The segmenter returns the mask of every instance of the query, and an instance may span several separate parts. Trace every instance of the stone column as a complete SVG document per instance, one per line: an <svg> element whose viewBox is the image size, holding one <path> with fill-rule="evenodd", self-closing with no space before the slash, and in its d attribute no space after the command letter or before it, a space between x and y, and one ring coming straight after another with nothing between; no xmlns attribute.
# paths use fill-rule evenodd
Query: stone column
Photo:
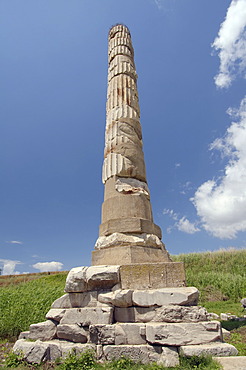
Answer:
<svg viewBox="0 0 246 370"><path fill-rule="evenodd" d="M105 146L102 179L105 186L104 199L102 207L102 221L100 227L99 237L96 243L92 258L92 265L113 264L124 264L154 262L164 262L171 261L161 240L161 229L153 221L149 189L147 184L141 130L137 85L137 76L134 61L134 51L132 45L130 32L125 25L116 25L110 29L108 41L108 82L106 114Z"/></svg>

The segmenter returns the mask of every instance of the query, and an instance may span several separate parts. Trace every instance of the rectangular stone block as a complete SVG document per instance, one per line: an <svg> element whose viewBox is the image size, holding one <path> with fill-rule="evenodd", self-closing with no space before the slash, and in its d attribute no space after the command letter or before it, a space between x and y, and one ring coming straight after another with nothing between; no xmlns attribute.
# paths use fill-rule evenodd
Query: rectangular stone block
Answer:
<svg viewBox="0 0 246 370"><path fill-rule="evenodd" d="M199 356L203 355L220 356L236 356L238 353L237 349L232 345L228 343L224 343L217 342L213 343L204 344L196 345L191 345L181 346L179 349L179 353L183 355L184 356Z"/></svg>
<svg viewBox="0 0 246 370"><path fill-rule="evenodd" d="M57 343L61 352L61 356L62 358L66 358L73 350L77 356L85 352L91 351L96 352L96 345L95 345L91 343L75 343L66 341L58 340Z"/></svg>
<svg viewBox="0 0 246 370"><path fill-rule="evenodd" d="M208 322L188 323L146 323L146 338L148 343L156 344L174 346L194 345L199 344L204 344L216 341L222 341L221 328L221 324L217 321L206 321Z"/></svg>
<svg viewBox="0 0 246 370"><path fill-rule="evenodd" d="M128 344L135 345L146 344L146 331L145 324L135 323L127 323L123 324L116 324L115 335L115 344L117 345L121 345Z"/></svg>
<svg viewBox="0 0 246 370"><path fill-rule="evenodd" d="M115 325L104 325L100 324L98 325L90 325L89 330L89 341L92 343L99 345L115 344Z"/></svg>
<svg viewBox="0 0 246 370"><path fill-rule="evenodd" d="M67 310L60 322L61 326L63 324L76 324L82 326L88 326L94 324L110 324L112 323L113 315L113 308L111 307L89 307L87 308L74 308Z"/></svg>
<svg viewBox="0 0 246 370"><path fill-rule="evenodd" d="M162 351L162 346L157 346L153 347L153 346L144 344L146 345L107 345L103 347L103 353L106 360L108 361L121 358L123 356L131 359L136 362L141 362L145 364L152 362L157 362L161 359Z"/></svg>
<svg viewBox="0 0 246 370"><path fill-rule="evenodd" d="M111 198L106 199L102 205L102 223L106 222L113 219L128 218L136 218L152 220L152 212L150 202L146 196L142 194L141 195L123 194L125 195L119 194Z"/></svg>
<svg viewBox="0 0 246 370"><path fill-rule="evenodd" d="M156 306L146 307L115 307L114 314L114 318L116 322L141 322L145 323L150 322L166 322L170 323L189 322L198 322L207 320L207 311L203 307L197 306L186 306L170 305L165 306L157 307Z"/></svg>
<svg viewBox="0 0 246 370"><path fill-rule="evenodd" d="M43 340L43 341L52 339L55 337L56 333L56 324L51 320L47 320L44 322L33 324L30 325L30 331L28 337L28 339L37 340Z"/></svg>
<svg viewBox="0 0 246 370"><path fill-rule="evenodd" d="M162 235L160 227L154 224L152 221L138 218L124 218L120 219L116 219L110 220L100 225L99 236L105 235L106 236L111 234L115 232L126 233L144 233L157 235L161 240L162 236Z"/></svg>
<svg viewBox="0 0 246 370"><path fill-rule="evenodd" d="M151 306L153 307L115 307L114 312L114 319L116 322L129 323L144 323L152 321L155 317L155 307Z"/></svg>
<svg viewBox="0 0 246 370"><path fill-rule="evenodd" d="M88 267L84 266L78 267L71 269L68 275L66 280L65 291L68 293L85 293L90 294L90 291L101 289L109 289L119 282L119 266L116 265L118 264L112 265L112 263L108 265L92 266Z"/></svg>
<svg viewBox="0 0 246 370"><path fill-rule="evenodd" d="M51 308L46 315L46 319L54 320L58 322L60 322L60 321L64 315L66 311L66 309L55 309Z"/></svg>
<svg viewBox="0 0 246 370"><path fill-rule="evenodd" d="M194 287L174 287L170 288L151 289L145 290L137 290L133 291L132 299L133 305L142 306L142 307L170 305L170 304L175 305L182 305L186 306L197 305L199 296L199 291Z"/></svg>
<svg viewBox="0 0 246 370"><path fill-rule="evenodd" d="M141 263L128 265L124 265L120 266L120 271L121 289L153 289L169 287L181 287L185 286L185 274L184 267L183 263L179 262L163 262L159 263Z"/></svg>
<svg viewBox="0 0 246 370"><path fill-rule="evenodd" d="M142 246L122 246L118 247L113 247L97 250L92 251L92 266L99 265L115 265L119 264L119 261L122 265L137 264L144 264L162 262L166 262L167 258L166 253L163 252L162 249L150 247ZM180 264L182 263L176 262L174 264Z"/></svg>
<svg viewBox="0 0 246 370"><path fill-rule="evenodd" d="M67 293L62 296L54 301L52 305L52 309L72 308L83 307L96 307L98 304L97 298L98 292L96 291L89 291L91 292L71 293Z"/></svg>
<svg viewBox="0 0 246 370"><path fill-rule="evenodd" d="M88 334L88 327L82 328L84 327L81 327L76 324L68 325L69 324L64 324L62 325L58 325L57 328L57 338L66 340L74 342L82 343L86 343L87 342Z"/></svg>
<svg viewBox="0 0 246 370"><path fill-rule="evenodd" d="M216 359L222 367L222 369L227 370L245 370L246 368L246 356L232 356L230 357L216 357Z"/></svg>
<svg viewBox="0 0 246 370"><path fill-rule="evenodd" d="M92 325L89 327L90 337L90 342L97 344L101 344L103 345L110 344L117 345L130 344L134 345L139 344L146 344L146 333L145 324L141 323L118 323L111 325Z"/></svg>

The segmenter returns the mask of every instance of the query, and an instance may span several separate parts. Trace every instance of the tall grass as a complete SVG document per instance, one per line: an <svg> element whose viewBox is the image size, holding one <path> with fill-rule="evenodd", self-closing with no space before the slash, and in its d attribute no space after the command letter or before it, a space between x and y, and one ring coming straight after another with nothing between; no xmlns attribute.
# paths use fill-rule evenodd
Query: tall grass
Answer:
<svg viewBox="0 0 246 370"><path fill-rule="evenodd" d="M201 294L200 298L202 302L206 300L225 300L229 299L235 302L239 301L242 297L246 296L246 249L242 250L231 249L229 250L222 250L211 252L199 253L181 254L177 256L172 256L174 261L180 261L184 262L186 274L187 284L189 286L194 286L198 288Z"/></svg>
<svg viewBox="0 0 246 370"><path fill-rule="evenodd" d="M66 273L63 274L46 276L38 279L32 280L25 283L13 284L0 289L0 338L7 338L16 337L21 331L28 330L30 324L39 322L45 320L45 315L48 311L53 301L62 295L64 292Z"/></svg>

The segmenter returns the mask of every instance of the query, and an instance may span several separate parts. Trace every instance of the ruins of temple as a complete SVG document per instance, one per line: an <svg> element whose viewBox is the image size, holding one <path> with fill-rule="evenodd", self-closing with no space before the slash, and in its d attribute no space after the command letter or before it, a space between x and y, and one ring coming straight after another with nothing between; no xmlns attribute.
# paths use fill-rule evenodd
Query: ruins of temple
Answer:
<svg viewBox="0 0 246 370"><path fill-rule="evenodd" d="M110 29L108 43L108 84L106 114L105 147L102 178L104 185L104 201L102 205L102 218L99 234L92 256L92 265L73 268L67 277L64 295L56 300L47 314L45 322L32 324L28 332L21 333L19 339L15 344L14 351L23 353L28 362L33 363L64 357L72 350L79 354L90 349L94 351L98 360L105 361L123 356L145 363L154 361L169 367L179 365L179 354L186 356L199 355L203 353L220 356L237 355L237 350L233 346L223 342L220 322L213 320L205 308L198 306L199 291L194 287L186 287L184 267L182 263L172 261L162 241L161 229L153 221L149 190L147 182L143 149L137 86L137 77L134 60L134 52L128 27L119 24Z"/></svg>

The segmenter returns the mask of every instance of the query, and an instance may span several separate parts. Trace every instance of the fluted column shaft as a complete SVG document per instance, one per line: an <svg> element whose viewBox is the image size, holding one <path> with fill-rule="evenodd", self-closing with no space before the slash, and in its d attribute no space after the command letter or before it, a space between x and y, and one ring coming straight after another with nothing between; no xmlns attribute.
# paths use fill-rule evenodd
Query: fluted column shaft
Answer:
<svg viewBox="0 0 246 370"><path fill-rule="evenodd" d="M142 141L142 136L140 120L140 110L138 101L137 78L134 61L134 52L128 28L122 25L116 25L109 30L108 49L108 79L104 159L102 174L102 180L105 186L104 197L102 208L102 220L98 239L95 246L96 251L93 252L93 264L111 264L121 255L125 263L137 262L137 254L140 247L142 254L142 262L166 260L169 258L161 240L161 229L153 223L152 210L150 200L150 195L147 183Z"/></svg>

